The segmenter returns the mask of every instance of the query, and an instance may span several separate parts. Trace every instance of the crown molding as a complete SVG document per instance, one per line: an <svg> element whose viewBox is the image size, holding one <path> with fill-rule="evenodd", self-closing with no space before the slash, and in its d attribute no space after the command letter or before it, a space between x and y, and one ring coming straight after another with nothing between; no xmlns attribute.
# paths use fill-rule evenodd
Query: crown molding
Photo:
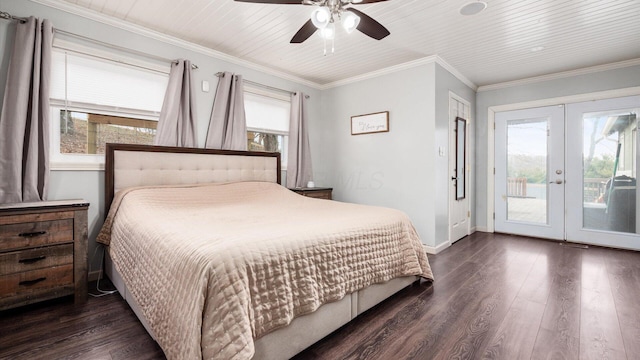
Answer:
<svg viewBox="0 0 640 360"><path fill-rule="evenodd" d="M156 40L176 46L221 60L229 62L300 84L304 85L317 89L321 89L322 85L302 78L245 60L199 45L156 31L112 17L91 10L74 4L59 0L29 0L36 3L72 14L107 25L111 26Z"/></svg>
<svg viewBox="0 0 640 360"><path fill-rule="evenodd" d="M378 70L329 83L323 85L320 89L324 90L357 82L374 78L396 72L432 63L437 63L463 83L471 88L475 91L477 86L456 69L438 55L433 55L392 66Z"/></svg>
<svg viewBox="0 0 640 360"><path fill-rule="evenodd" d="M618 69L633 66L640 65L640 58L628 60L613 63L600 65L578 69L561 72L533 77L488 85L480 86L477 90L478 92L495 90L528 84L548 81L570 77L587 74L595 73L604 71Z"/></svg>
<svg viewBox="0 0 640 360"><path fill-rule="evenodd" d="M431 63L435 63L437 57L434 55L403 63L385 68L366 73L348 78L325 84L320 88L324 90L350 84L369 79L412 68Z"/></svg>
<svg viewBox="0 0 640 360"><path fill-rule="evenodd" d="M436 62L455 77L469 87L477 92L478 86L466 77L460 72L438 55L436 55Z"/></svg>
<svg viewBox="0 0 640 360"><path fill-rule="evenodd" d="M36 3L72 14L107 25L192 51L242 66L316 89L323 90L381 76L426 64L435 62L448 71L458 79L475 91L479 88L461 73L438 55L433 55L345 79L325 84L321 84L242 59L193 43L119 19L61 0L28 0Z"/></svg>

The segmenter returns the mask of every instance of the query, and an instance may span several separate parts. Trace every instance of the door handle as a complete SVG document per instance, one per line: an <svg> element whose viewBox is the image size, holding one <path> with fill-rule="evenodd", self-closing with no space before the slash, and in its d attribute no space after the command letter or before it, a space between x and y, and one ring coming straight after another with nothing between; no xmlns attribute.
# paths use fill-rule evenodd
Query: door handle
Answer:
<svg viewBox="0 0 640 360"><path fill-rule="evenodd" d="M555 181L551 181L548 183L563 184L564 182L564 180L560 179L556 179Z"/></svg>

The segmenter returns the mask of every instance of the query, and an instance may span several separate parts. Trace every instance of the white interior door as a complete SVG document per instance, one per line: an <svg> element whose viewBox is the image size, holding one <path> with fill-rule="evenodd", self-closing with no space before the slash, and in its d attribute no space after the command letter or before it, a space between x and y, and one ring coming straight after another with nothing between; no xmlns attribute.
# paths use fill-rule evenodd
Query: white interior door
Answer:
<svg viewBox="0 0 640 360"><path fill-rule="evenodd" d="M469 157L469 152L470 104L454 94L450 94L449 151L449 169L451 181L449 189L449 241L452 243L466 236L470 233L470 207L469 180L470 176Z"/></svg>
<svg viewBox="0 0 640 360"><path fill-rule="evenodd" d="M620 248L640 250L640 214L636 211L640 199L636 182L640 158L638 154L638 115L640 111L640 96L567 104L567 161L570 165L567 169L567 240Z"/></svg>
<svg viewBox="0 0 640 360"><path fill-rule="evenodd" d="M555 239L564 239L564 205L565 187L564 144L564 107L563 105L495 113L495 231L522 235Z"/></svg>

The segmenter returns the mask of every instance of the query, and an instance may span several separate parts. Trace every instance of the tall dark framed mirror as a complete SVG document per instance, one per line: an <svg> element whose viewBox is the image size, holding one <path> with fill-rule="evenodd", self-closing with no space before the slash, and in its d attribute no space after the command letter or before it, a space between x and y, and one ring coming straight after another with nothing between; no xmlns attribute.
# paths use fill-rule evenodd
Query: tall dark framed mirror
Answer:
<svg viewBox="0 0 640 360"><path fill-rule="evenodd" d="M467 136L466 135L467 120L460 117L456 117L455 124L456 149L455 160L455 196L456 200L461 200L466 198L466 178L465 174L466 168L466 146L467 148L466 140Z"/></svg>

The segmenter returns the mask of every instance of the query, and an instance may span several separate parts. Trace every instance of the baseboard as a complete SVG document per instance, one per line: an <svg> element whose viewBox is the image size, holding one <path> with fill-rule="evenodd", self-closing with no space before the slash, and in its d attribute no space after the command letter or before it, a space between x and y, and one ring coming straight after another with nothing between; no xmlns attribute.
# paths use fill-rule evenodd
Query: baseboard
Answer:
<svg viewBox="0 0 640 360"><path fill-rule="evenodd" d="M490 232L487 227L476 226L475 229L475 231L482 232ZM473 234L473 231L472 232Z"/></svg>
<svg viewBox="0 0 640 360"><path fill-rule="evenodd" d="M442 243L434 247L423 244L423 247L426 253L435 255L439 253L447 248L451 246L451 243L447 241L448 242Z"/></svg>

